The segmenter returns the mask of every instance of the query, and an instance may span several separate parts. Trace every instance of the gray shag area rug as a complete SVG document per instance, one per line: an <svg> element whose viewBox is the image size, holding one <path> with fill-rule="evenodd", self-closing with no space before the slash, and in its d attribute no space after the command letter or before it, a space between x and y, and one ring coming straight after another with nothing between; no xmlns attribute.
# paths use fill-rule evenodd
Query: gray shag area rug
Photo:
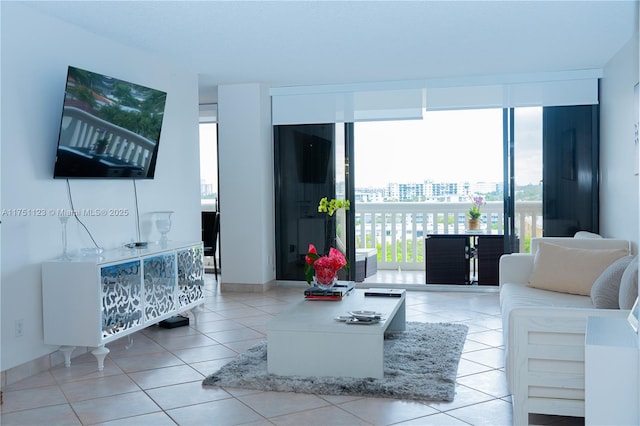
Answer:
<svg viewBox="0 0 640 426"><path fill-rule="evenodd" d="M429 323L407 322L406 331L387 335L384 342L384 379L371 378L278 376L267 373L267 342L262 342L252 347L203 381L203 385L237 388L245 388L266 391L293 392L327 395L349 395L382 397L411 400L430 401L453 401L458 366L468 329L466 325L446 323Z"/></svg>

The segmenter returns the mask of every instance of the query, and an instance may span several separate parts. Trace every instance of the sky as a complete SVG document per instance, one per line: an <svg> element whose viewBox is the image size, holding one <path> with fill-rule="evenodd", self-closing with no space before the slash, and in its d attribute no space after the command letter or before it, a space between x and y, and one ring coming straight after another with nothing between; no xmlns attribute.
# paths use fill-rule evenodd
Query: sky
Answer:
<svg viewBox="0 0 640 426"><path fill-rule="evenodd" d="M438 182L503 182L502 125L502 109L438 111L426 112L422 120L415 120L355 123L355 187L382 187L388 182L422 182L429 179ZM539 108L521 109L516 116L516 184L537 183L541 180L541 113Z"/></svg>

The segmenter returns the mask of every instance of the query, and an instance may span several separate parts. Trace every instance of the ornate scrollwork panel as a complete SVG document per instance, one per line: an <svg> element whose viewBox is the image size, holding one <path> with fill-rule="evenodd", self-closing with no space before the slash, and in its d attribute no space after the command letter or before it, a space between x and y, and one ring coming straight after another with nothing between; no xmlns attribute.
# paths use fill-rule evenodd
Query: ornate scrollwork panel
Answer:
<svg viewBox="0 0 640 426"><path fill-rule="evenodd" d="M150 320L158 317L175 309L175 285L176 281L175 274L175 257L172 253L144 259L143 266L144 268L145 320Z"/></svg>
<svg viewBox="0 0 640 426"><path fill-rule="evenodd" d="M141 301L141 275L140 260L115 265L100 267L102 290L102 337L105 338L141 324L142 320Z"/></svg>
<svg viewBox="0 0 640 426"><path fill-rule="evenodd" d="M204 297L203 293L204 277L204 254L201 246L177 251L178 265L179 306L185 306Z"/></svg>

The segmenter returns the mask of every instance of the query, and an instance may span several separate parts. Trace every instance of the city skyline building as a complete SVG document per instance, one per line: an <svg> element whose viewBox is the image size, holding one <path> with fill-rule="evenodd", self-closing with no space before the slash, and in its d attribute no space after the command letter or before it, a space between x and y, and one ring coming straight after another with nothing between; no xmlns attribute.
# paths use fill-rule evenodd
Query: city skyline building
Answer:
<svg viewBox="0 0 640 426"><path fill-rule="evenodd" d="M381 187L355 187L355 202L362 202L412 201L436 201L459 202L467 202L470 195L477 194L483 195L502 192L503 186L502 182L435 182L431 180L426 180L420 183L418 182L390 182Z"/></svg>

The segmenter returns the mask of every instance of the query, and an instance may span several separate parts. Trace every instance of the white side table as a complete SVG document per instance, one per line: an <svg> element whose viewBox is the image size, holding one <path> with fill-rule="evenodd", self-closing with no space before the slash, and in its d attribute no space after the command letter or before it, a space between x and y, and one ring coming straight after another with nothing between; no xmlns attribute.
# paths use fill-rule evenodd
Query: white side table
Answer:
<svg viewBox="0 0 640 426"><path fill-rule="evenodd" d="M589 317L587 320L585 350L585 425L640 425L639 400L640 379L639 372L640 352L638 348L638 336L633 330L625 318L611 317Z"/></svg>

